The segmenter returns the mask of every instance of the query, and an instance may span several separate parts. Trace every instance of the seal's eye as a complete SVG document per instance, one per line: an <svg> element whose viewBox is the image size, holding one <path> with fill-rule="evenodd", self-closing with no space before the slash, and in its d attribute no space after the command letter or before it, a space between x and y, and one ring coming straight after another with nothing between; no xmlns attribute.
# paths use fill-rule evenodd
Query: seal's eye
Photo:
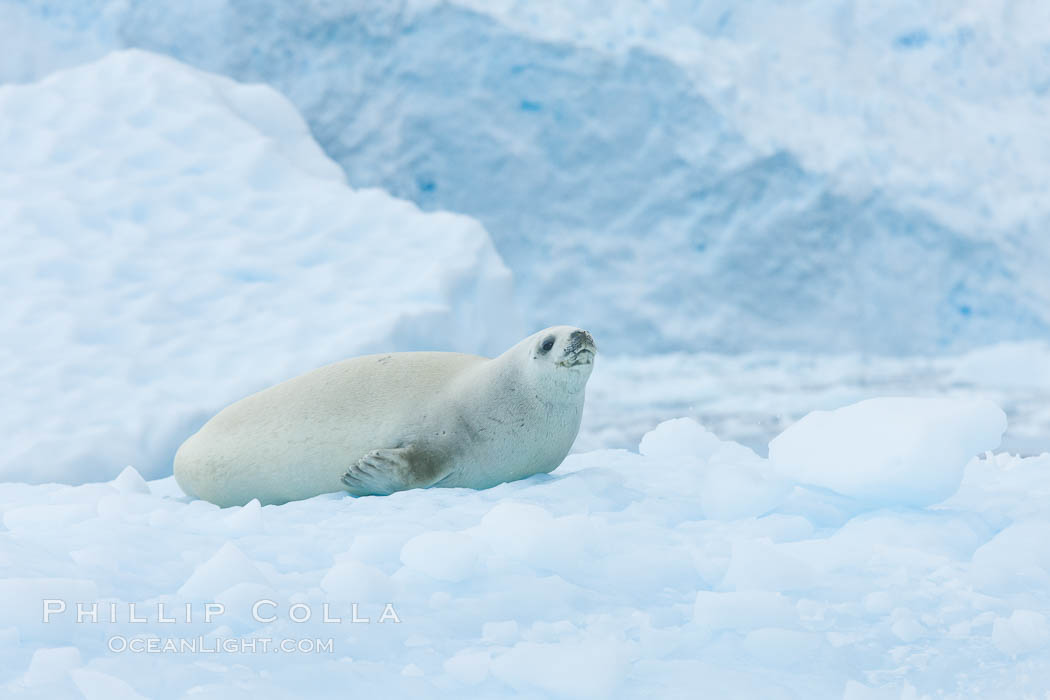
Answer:
<svg viewBox="0 0 1050 700"><path fill-rule="evenodd" d="M553 348L555 340L553 336L548 336L544 341L540 347L542 353L547 353Z"/></svg>

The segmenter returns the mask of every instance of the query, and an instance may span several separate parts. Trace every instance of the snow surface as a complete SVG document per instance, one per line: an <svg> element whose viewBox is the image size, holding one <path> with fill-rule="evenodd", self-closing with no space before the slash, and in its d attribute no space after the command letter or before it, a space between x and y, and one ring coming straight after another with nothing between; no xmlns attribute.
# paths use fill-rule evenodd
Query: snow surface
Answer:
<svg viewBox="0 0 1050 700"><path fill-rule="evenodd" d="M0 579L0 682L7 697L178 697L447 697L515 695L530 697L1014 697L1041 692L1050 684L1050 559L1038 544L1050 536L1050 454L1028 458L988 453L980 459L956 450L950 466L962 481L946 501L922 507L944 466L922 460L945 443L981 449L974 437L1002 431L1002 416L974 402L896 399L878 409L937 423L930 437L889 435L912 478L896 480L891 497L878 482L851 484L851 498L826 489L821 472L809 484L735 443L722 441L689 418L665 422L643 437L639 451L609 450L572 455L556 472L482 491L439 489L354 499L337 493L280 506L220 508L182 496L171 478L145 482L130 468L113 481L79 486L0 484L5 579ZM113 638L199 638L333 639L333 653L120 653L106 651ZM819 455L848 435L871 436L874 410L862 404L834 413L835 423L804 421L779 439L795 434L797 453ZM100 622L75 624L75 602L101 602ZM42 622L41 598L69 600L69 610ZM274 601L262 610L267 623L252 620L251 607L258 600ZM204 623L204 604L223 603L222 615ZM401 622L377 621L389 602ZM129 602L150 621L130 623ZM369 623L350 623L353 603ZM176 622L158 621L159 602ZM323 622L323 604L341 623ZM109 603L117 603L117 622L108 622Z"/></svg>
<svg viewBox="0 0 1050 700"><path fill-rule="evenodd" d="M157 55L131 49L30 85L0 86L0 287L0 390L9 406L0 415L0 478L32 482L105 480L132 462L149 478L170 474L173 451L206 419L237 398L318 366L358 354L394 348L500 352L522 336L512 304L511 277L482 226L463 215L423 212L378 190L351 190L338 167L322 153L294 108L273 89L206 74Z"/></svg>
<svg viewBox="0 0 1050 700"><path fill-rule="evenodd" d="M934 4L803 2L626 2L484 0L261 3L202 0L166 4L143 0L2 0L0 18L16 48L0 57L0 79L29 80L112 47L135 46L167 53L198 67L275 86L300 108L322 148L342 166L353 186L379 186L426 209L443 208L478 217L516 277L518 298L530 326L570 323L591 328L607 353L632 354L688 350L793 349L903 353L961 350L995 341L1050 338L1050 202L1044 195L1050 140L1048 105L1050 26L1045 2L989 0Z"/></svg>

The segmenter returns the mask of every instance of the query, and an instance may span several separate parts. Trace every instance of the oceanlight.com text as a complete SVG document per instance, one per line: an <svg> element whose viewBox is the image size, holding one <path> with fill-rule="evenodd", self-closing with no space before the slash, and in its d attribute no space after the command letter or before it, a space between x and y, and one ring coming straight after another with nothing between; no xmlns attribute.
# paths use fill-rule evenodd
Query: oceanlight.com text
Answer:
<svg viewBox="0 0 1050 700"><path fill-rule="evenodd" d="M204 654L215 653L238 654L254 654L277 653L291 654L334 653L334 638L321 639L317 638L229 638L200 636L188 638L128 637L121 635L114 635L107 640L107 648L114 653L157 654Z"/></svg>

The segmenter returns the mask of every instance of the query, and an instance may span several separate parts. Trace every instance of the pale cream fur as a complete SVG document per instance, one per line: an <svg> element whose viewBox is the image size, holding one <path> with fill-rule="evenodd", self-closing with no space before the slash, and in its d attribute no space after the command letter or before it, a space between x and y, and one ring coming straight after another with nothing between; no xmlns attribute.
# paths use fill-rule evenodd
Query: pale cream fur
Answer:
<svg viewBox="0 0 1050 700"><path fill-rule="evenodd" d="M578 431L594 348L590 335L571 327L559 326L535 333L495 359L455 353L423 352L363 356L328 365L238 401L220 412L179 448L173 468L177 482L186 493L223 506L243 504L256 497L264 504L281 503L344 490L360 495L431 486L483 488L555 469L567 454ZM404 468L386 487L368 483L368 455L375 452L406 456ZM542 346L552 337L555 345L545 353Z"/></svg>

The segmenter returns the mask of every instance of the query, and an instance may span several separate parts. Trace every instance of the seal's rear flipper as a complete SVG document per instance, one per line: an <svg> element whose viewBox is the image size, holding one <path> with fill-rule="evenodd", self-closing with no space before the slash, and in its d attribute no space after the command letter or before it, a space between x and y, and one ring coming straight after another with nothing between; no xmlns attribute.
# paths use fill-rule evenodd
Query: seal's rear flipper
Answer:
<svg viewBox="0 0 1050 700"><path fill-rule="evenodd" d="M394 492L417 487L422 485L416 477L417 468L413 465L411 459L413 452L411 447L374 450L368 453L348 469L341 480L351 494L356 496L373 495L388 495Z"/></svg>

